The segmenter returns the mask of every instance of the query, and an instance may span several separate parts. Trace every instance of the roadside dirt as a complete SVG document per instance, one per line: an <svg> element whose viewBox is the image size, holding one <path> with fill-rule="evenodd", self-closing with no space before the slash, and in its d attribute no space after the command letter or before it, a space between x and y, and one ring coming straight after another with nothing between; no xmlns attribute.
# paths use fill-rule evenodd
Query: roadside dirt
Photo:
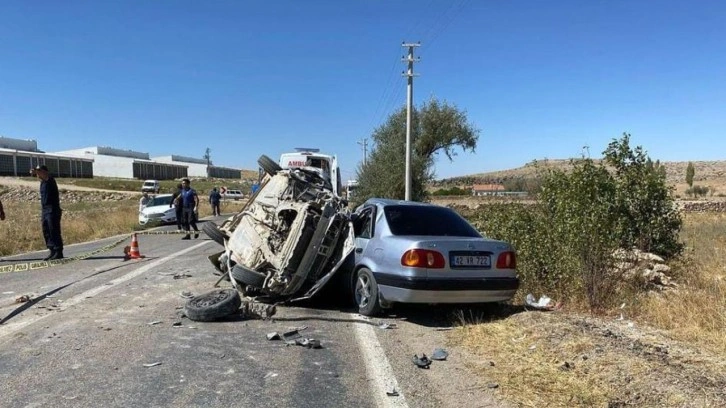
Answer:
<svg viewBox="0 0 726 408"><path fill-rule="evenodd" d="M78 191L94 192L117 193L127 195L135 195L140 196L140 192L97 189L88 187L78 186L71 184L64 184L61 179L56 179L59 190ZM31 181L13 177L0 177L0 186L4 185L12 187L25 187L37 190L39 187L39 181Z"/></svg>
<svg viewBox="0 0 726 408"><path fill-rule="evenodd" d="M611 320L561 312L517 312L501 320L494 320L478 326L463 327L450 335L452 340L476 356L468 361L468 367L479 377L489 377L498 384L497 396L517 406L577 406L638 407L665 406L689 407L726 406L726 359L722 356L678 342L662 332L626 319Z"/></svg>

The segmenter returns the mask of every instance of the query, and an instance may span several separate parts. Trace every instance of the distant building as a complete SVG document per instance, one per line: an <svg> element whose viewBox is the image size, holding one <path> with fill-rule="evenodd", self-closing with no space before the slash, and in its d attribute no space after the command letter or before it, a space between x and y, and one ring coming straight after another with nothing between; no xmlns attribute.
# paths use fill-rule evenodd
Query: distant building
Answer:
<svg viewBox="0 0 726 408"><path fill-rule="evenodd" d="M93 159L96 176L136 179L143 180L147 179L166 180L188 177L188 169L186 165L156 162L151 160L148 153L125 150L101 146L94 146L64 151L56 153L77 157Z"/></svg>
<svg viewBox="0 0 726 408"><path fill-rule="evenodd" d="M506 191L505 187L501 184L474 184L471 190L473 196L487 196L502 195Z"/></svg>
<svg viewBox="0 0 726 408"><path fill-rule="evenodd" d="M207 160L176 155L155 157L151 159L158 162L177 164L188 166L188 177L209 177L231 179L241 179L241 170L217 166L214 166L211 162L208 166ZM209 166L209 171L206 170Z"/></svg>
<svg viewBox="0 0 726 408"><path fill-rule="evenodd" d="M47 166L51 174L56 177L93 178L93 159L75 157L67 155L47 153L37 149L37 142L33 140L14 139L0 136L0 176L29 176L29 170L35 166L43 164Z"/></svg>

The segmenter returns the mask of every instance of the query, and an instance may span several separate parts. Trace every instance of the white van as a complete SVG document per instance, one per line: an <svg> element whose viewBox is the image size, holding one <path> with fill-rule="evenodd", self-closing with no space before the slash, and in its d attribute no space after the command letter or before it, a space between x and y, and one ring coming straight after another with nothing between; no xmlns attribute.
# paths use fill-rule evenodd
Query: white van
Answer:
<svg viewBox="0 0 726 408"><path fill-rule="evenodd" d="M331 184L332 190L339 197L343 192L343 188L341 180L340 170L338 165L337 156L319 153L320 150L315 148L295 148L296 151L292 153L283 153L280 158L279 164L283 169L294 168L303 168L315 171Z"/></svg>
<svg viewBox="0 0 726 408"><path fill-rule="evenodd" d="M141 191L143 192L147 192L151 193L158 194L160 190L160 184L158 180L145 180L143 184L142 185Z"/></svg>

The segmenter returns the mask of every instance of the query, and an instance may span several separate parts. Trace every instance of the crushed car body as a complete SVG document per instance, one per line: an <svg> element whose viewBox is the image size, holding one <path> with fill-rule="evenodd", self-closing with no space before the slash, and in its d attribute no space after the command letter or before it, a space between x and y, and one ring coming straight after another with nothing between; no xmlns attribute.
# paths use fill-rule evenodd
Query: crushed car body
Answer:
<svg viewBox="0 0 726 408"><path fill-rule="evenodd" d="M329 181L321 177L319 173L303 168L282 169L265 155L258 160L266 175L259 188L239 213L229 219L216 231L208 231L213 225L205 229L217 242L225 246L225 251L209 258L218 270L229 275L232 282L241 285L237 288L244 294L260 294L276 299L289 299L293 297L309 297L322 287L321 280L333 270L351 252L354 241L346 202L333 192Z"/></svg>

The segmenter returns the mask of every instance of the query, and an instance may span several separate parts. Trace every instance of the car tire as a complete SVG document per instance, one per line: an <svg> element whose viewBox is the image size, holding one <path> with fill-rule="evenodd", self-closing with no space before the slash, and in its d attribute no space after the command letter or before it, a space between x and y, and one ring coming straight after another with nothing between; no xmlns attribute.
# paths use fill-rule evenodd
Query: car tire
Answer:
<svg viewBox="0 0 726 408"><path fill-rule="evenodd" d="M266 278L266 275L260 272L255 271L241 265L235 265L232 269L231 274L234 279L239 282L245 285L254 287L262 289Z"/></svg>
<svg viewBox="0 0 726 408"><path fill-rule="evenodd" d="M258 159L258 164L265 172L271 176L277 174L282 168L279 164L267 156L262 154Z"/></svg>
<svg viewBox="0 0 726 408"><path fill-rule="evenodd" d="M356 305L359 310L359 314L366 316L374 316L380 313L381 309L379 302L379 291L377 283L371 271L364 267L357 271L353 294Z"/></svg>
<svg viewBox="0 0 726 408"><path fill-rule="evenodd" d="M233 289L219 289L191 298L185 305L184 313L190 320L207 322L217 320L235 313L241 307L241 299L238 292Z"/></svg>
<svg viewBox="0 0 726 408"><path fill-rule="evenodd" d="M205 222L202 227L202 231L210 238L215 242L223 246L224 246L224 242L227 237L225 233L221 231L217 225L212 222Z"/></svg>

